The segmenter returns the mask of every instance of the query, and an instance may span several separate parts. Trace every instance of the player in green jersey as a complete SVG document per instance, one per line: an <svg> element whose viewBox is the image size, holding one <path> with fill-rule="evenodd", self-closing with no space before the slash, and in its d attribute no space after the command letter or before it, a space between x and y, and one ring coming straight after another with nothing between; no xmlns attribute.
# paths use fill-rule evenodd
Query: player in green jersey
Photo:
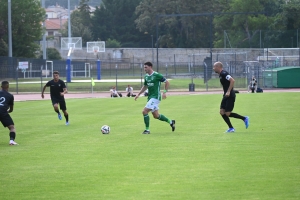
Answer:
<svg viewBox="0 0 300 200"><path fill-rule="evenodd" d="M150 119L148 113L151 111L154 118L169 123L173 132L175 129L175 120L171 120L167 118L167 117L163 115L158 113L159 107L158 107L161 100L161 98L165 99L167 90L168 90L169 84L168 80L163 77L163 75L153 70L151 62L148 62L144 63L144 69L146 73L146 74L144 78L144 85L141 89L139 93L136 95L135 100L148 89L148 99L147 103L142 112L143 116L144 116L145 130L142 134L150 134L149 123L150 123ZM160 87L162 82L166 83L165 84L165 88L162 95L161 94Z"/></svg>

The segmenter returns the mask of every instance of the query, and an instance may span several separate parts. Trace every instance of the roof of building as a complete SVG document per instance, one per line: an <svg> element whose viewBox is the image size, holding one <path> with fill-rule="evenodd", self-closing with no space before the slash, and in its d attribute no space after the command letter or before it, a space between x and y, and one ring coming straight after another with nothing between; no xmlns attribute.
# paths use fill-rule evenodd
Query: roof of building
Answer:
<svg viewBox="0 0 300 200"><path fill-rule="evenodd" d="M67 21L67 19L51 18L49 20L48 18L45 22L47 23L45 23L46 27L46 30L60 30L62 28L63 30L64 26L63 26Z"/></svg>

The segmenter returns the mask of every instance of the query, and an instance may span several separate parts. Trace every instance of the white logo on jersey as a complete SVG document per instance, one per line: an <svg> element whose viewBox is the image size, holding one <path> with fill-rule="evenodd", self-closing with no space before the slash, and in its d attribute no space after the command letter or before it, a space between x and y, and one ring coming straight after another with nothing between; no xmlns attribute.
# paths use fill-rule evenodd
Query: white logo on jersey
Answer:
<svg viewBox="0 0 300 200"><path fill-rule="evenodd" d="M4 106L4 104L3 104L5 101L5 97L0 97L0 106Z"/></svg>
<svg viewBox="0 0 300 200"><path fill-rule="evenodd" d="M227 75L226 78L228 80L230 80L231 76L229 75Z"/></svg>

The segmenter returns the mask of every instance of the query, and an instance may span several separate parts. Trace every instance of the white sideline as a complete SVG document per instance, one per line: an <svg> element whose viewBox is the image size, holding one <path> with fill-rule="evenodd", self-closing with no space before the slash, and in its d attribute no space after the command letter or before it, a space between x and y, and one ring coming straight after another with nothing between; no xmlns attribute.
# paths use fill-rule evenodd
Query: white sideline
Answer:
<svg viewBox="0 0 300 200"><path fill-rule="evenodd" d="M117 82L141 82L141 79L117 79ZM116 82L116 79L106 79L100 80L94 79L94 82ZM91 82L91 80L73 80L70 82L78 83L82 83ZM25 82L21 81L23 82L18 82L18 84L26 84L41 83L41 81L33 81ZM47 83L48 81L48 80L46 81L42 81L42 83ZM10 84L16 84L16 82L10 82ZM66 82L66 80L64 80L62 81ZM167 80L172 80L170 79L169 79Z"/></svg>

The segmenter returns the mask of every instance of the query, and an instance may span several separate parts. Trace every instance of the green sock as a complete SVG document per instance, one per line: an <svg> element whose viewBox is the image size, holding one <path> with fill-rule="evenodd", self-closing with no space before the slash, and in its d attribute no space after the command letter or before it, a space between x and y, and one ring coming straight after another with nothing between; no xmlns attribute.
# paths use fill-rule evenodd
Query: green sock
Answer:
<svg viewBox="0 0 300 200"><path fill-rule="evenodd" d="M161 121L164 121L170 123L170 119L169 119L163 115L161 113L158 119Z"/></svg>
<svg viewBox="0 0 300 200"><path fill-rule="evenodd" d="M146 129L147 130L149 130L149 127L150 119L148 114L147 114L145 115L144 116L144 121Z"/></svg>

